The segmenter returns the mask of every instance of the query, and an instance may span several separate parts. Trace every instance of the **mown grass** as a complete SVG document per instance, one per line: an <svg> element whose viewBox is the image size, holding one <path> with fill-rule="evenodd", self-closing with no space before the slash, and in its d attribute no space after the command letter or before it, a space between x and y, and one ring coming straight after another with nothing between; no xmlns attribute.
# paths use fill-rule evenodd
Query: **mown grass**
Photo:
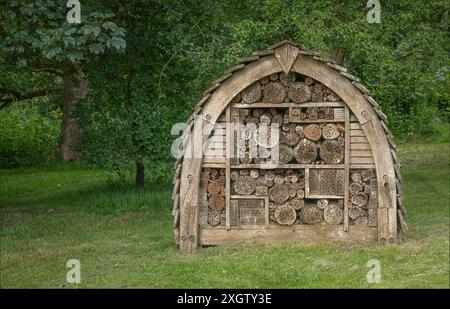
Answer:
<svg viewBox="0 0 450 309"><path fill-rule="evenodd" d="M180 254L172 239L171 226L171 186L167 184L152 185L142 191L107 184L104 171L92 169L80 164L70 164L0 171L1 241L0 257L1 267L0 282L2 287L118 287L207 288L211 287L266 288L408 287L449 288L449 145L416 145L401 146L400 155L403 165L404 189L410 232L402 236L399 244L383 246L372 243L351 244L338 242L306 245L284 243L275 245L244 243L221 247L203 248L196 256ZM72 258L81 260L81 285L66 284L66 261ZM382 283L369 285L366 280L368 259L379 259L382 271Z"/></svg>

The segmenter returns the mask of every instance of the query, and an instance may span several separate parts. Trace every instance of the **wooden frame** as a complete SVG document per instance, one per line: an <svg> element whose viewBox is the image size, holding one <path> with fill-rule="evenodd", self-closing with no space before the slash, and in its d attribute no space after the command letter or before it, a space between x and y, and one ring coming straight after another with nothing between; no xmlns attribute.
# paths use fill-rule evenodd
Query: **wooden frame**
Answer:
<svg viewBox="0 0 450 309"><path fill-rule="evenodd" d="M375 168L377 183L378 220L377 235L380 242L394 242L397 237L397 195L396 180L399 176L394 167L397 163L392 156L391 149L395 148L385 123L385 116L374 104L365 87L356 82L345 70L329 61L316 57L314 53L307 52L293 43L285 42L274 47L274 53L268 53L263 57L252 58L253 62L243 64L226 73L232 73L210 92L206 93L199 113L203 120L193 122L192 129L186 134L187 142L184 152L190 151L203 140L202 130L205 123L215 123L224 111L226 111L226 120L230 120L229 106L232 99L248 86L261 79L272 74L282 72L286 73L295 72L314 79L336 93L345 104L337 102L323 102L324 106L345 106L345 120L335 122L345 122L345 154L344 163L334 166L345 169L344 197L338 197L344 199L344 222L341 229L354 236L346 237L353 239L364 230L355 226L349 227L349 197L348 193L350 169L367 168ZM198 191L201 166L225 167L227 176L226 189L230 193L230 159L220 164L202 163L202 157L188 157L185 152L185 158L177 162L182 165L178 178L180 179L179 192L179 204L180 214L178 235L181 250L185 252L195 252L200 244L212 244L208 237L209 230L204 228L199 241L199 228L197 219ZM369 145L374 159L355 159L350 165L350 138L356 138ZM271 107L269 103L257 103L247 104L231 103L234 108ZM321 168L306 164L284 164L279 168L305 168L305 180L311 167ZM351 116L361 125L357 132L349 132ZM237 230L231 228L228 218L224 231L234 235ZM256 168L255 164L232 166L233 169ZM292 109L293 103L282 103L275 106ZM302 106L322 104L321 102L302 103ZM229 215L229 195L226 204L227 219ZM258 232L251 235L267 234L269 232ZM302 228L296 230L303 229L314 230L314 227ZM229 148L229 141L227 136L227 152ZM333 168L331 164L322 168ZM329 198L338 198L336 195Z"/></svg>

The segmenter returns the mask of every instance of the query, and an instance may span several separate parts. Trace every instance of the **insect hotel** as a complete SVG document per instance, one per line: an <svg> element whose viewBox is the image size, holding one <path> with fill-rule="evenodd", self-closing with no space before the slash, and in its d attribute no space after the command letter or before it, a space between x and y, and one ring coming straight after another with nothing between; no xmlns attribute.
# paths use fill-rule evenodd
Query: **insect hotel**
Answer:
<svg viewBox="0 0 450 309"><path fill-rule="evenodd" d="M180 139L179 155L175 163L173 199L174 237L183 252L195 252L200 246L217 245L245 240L280 241L292 240L304 241L343 240L352 241L377 240L381 243L396 242L398 230L406 229L402 204L401 177L393 137L387 126L388 121L385 115L358 78L348 73L347 69L297 44L285 41L240 60L238 65L227 71L206 90L187 123L187 127Z"/></svg>

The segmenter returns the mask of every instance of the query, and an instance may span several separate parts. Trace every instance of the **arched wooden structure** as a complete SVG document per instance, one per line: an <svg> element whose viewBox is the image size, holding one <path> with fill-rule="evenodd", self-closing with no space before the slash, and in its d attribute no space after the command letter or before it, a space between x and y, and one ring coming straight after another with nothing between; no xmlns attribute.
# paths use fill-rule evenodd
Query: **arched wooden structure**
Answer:
<svg viewBox="0 0 450 309"><path fill-rule="evenodd" d="M388 120L367 90L347 69L306 49L301 45L283 41L240 61L238 66L232 68L213 83L196 106L182 137L183 145L175 165L173 198L174 232L176 241L183 252L194 252L202 245L213 245L245 239L275 240L280 239L299 239L306 240L329 239L356 240L377 238L381 242L396 242L398 229L406 228L403 217L400 168L392 135L387 126ZM233 122L246 125L253 123L260 125L265 122L279 122L282 127L280 145L285 162L274 169L261 168L261 158L233 159L230 144L237 142L219 125ZM303 161L307 143L314 150L310 161ZM212 156L211 142L224 156ZM205 155L201 155L201 149L206 149Z"/></svg>

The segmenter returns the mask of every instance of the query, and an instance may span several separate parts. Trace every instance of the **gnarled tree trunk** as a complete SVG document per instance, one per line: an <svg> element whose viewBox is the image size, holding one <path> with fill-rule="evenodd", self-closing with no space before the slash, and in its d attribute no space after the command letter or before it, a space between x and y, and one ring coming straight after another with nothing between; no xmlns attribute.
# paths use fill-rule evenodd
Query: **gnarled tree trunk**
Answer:
<svg viewBox="0 0 450 309"><path fill-rule="evenodd" d="M82 131L74 114L75 107L81 99L85 98L88 92L88 80L86 75L80 70L75 73L63 75L64 90L63 93L62 106L63 116L61 125L60 142L59 146L60 154L64 161L74 160L80 158L80 153L75 150L81 141Z"/></svg>

